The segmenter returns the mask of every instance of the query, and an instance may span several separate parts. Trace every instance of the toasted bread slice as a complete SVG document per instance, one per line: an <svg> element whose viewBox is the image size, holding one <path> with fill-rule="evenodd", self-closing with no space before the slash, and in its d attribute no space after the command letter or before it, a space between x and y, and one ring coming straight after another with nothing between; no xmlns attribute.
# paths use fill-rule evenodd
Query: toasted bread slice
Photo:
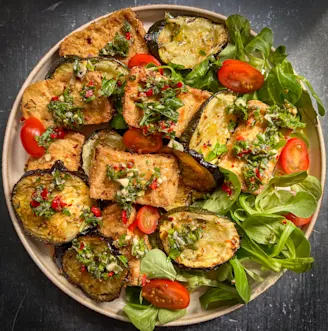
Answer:
<svg viewBox="0 0 328 331"><path fill-rule="evenodd" d="M74 105L83 108L84 121L84 125L105 123L111 120L114 111L111 103L106 96L98 96L98 91L101 87L102 75L100 72L95 71L93 72L88 72L82 80L75 79L72 74L58 75L53 79L45 80L34 83L27 87L23 94L21 106L22 108L23 117L26 119L33 116L39 119L46 128L55 124L52 113L48 108L48 104L50 103L52 97L62 95L66 87L69 87L71 91L71 95L74 100ZM96 99L88 103L83 102L81 98L80 93L83 87L83 84L87 85L91 80L95 86L96 94Z"/></svg>
<svg viewBox="0 0 328 331"><path fill-rule="evenodd" d="M256 139L258 134L264 133L267 127L268 123L264 118L268 105L258 100L249 100L248 105L249 113L248 120L240 122L231 137L227 144L228 151L220 157L218 164L219 166L227 169L237 174L242 185L242 192L248 192L248 190L244 179L243 168L246 163L245 159L239 159L236 155L233 147L238 138L242 136L245 141L252 141ZM269 160L267 167L263 172L261 178L262 186L256 191L249 193L257 194L260 192L264 185L268 183L273 173L276 164L283 147L280 147L277 151L277 158ZM260 109L261 119L255 121L254 125L252 124L254 119L254 110Z"/></svg>
<svg viewBox="0 0 328 331"><path fill-rule="evenodd" d="M144 40L145 32L144 28L141 22L130 8L126 8L115 12L91 24L86 28L80 31L71 34L61 43L59 51L60 56L74 55L84 58L95 56L99 56L100 50L104 48L108 43L113 41L116 33L125 34L122 30L125 22L129 23L131 27L130 32L130 42L129 51L127 57L116 56L120 61L127 64L130 58L139 53L148 53L148 49Z"/></svg>
<svg viewBox="0 0 328 331"><path fill-rule="evenodd" d="M178 185L179 170L177 162L174 157L161 155L147 154L142 155L119 151L103 146L98 146L96 150L95 157L91 164L89 176L90 186L90 196L96 199L111 200L115 200L115 195L121 186L116 182L109 179L106 174L106 166L109 165L114 167L119 166L128 162L133 162L140 175L144 174L144 179L149 180L154 171L155 167L159 168L161 177L164 182L156 189L147 189L144 195L137 198L136 202L143 205L149 205L157 207L165 207L171 205L174 201L177 193Z"/></svg>
<svg viewBox="0 0 328 331"><path fill-rule="evenodd" d="M27 171L31 170L42 169L50 169L54 164L58 160L62 161L67 169L71 171L76 171L79 169L81 157L82 150L82 146L86 137L82 134L73 132L68 132L63 139L57 139L52 142L49 147L46 154L39 158L29 157L27 164Z"/></svg>
<svg viewBox="0 0 328 331"><path fill-rule="evenodd" d="M140 121L143 116L143 110L137 107L135 103L138 97L138 87L143 85L147 81L147 77L153 76L154 77L164 77L156 71L147 69L143 67L134 67L130 72L130 77L134 76L137 79L128 79L125 88L125 93L123 103L123 115L126 122L133 127L140 128ZM180 137L188 125L193 116L198 112L200 107L204 101L208 99L211 95L208 91L187 87L187 92L180 93L177 97L183 101L184 105L177 110L179 114L179 118L174 130L176 133L176 137Z"/></svg>

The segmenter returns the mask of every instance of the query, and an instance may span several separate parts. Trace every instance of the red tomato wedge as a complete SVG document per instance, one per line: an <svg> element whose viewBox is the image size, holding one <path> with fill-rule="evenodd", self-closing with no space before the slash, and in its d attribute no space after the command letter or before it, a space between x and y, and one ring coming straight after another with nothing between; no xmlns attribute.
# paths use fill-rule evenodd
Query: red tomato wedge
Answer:
<svg viewBox="0 0 328 331"><path fill-rule="evenodd" d="M138 211L137 216L137 223L139 228L142 232L146 234L150 234L154 232L156 230L158 222L160 218L160 215L158 209L154 207L150 206L144 206Z"/></svg>
<svg viewBox="0 0 328 331"><path fill-rule="evenodd" d="M42 123L38 119L34 117L29 117L24 123L21 130L20 135L21 141L23 146L27 153L31 155L33 157L40 157L44 155L45 153L45 149L44 147L40 147L35 139L36 136L41 136L45 131L45 129Z"/></svg>
<svg viewBox="0 0 328 331"><path fill-rule="evenodd" d="M161 66L161 64L154 56L147 54L137 54L131 58L128 63L128 68L130 69L135 66L145 66L150 63L151 63L157 66ZM163 69L159 69L159 71L162 75L163 73Z"/></svg>
<svg viewBox="0 0 328 331"><path fill-rule="evenodd" d="M260 89L264 82L264 76L259 71L249 64L245 62L233 59L224 61L222 66L218 72L218 78L221 84L231 90L238 93L249 93Z"/></svg>
<svg viewBox="0 0 328 331"><path fill-rule="evenodd" d="M155 153L159 151L162 147L163 144L161 136L157 135L152 135L144 136L141 129L137 129L133 128L126 131L123 136L123 141L126 147L131 150L138 153L142 154L147 153Z"/></svg>
<svg viewBox="0 0 328 331"><path fill-rule="evenodd" d="M288 214L284 217L292 222L297 226L302 226L307 224L312 220L312 216L308 217L309 218L304 218L298 217L295 215L291 213Z"/></svg>
<svg viewBox="0 0 328 331"><path fill-rule="evenodd" d="M282 167L286 174L289 174L301 171L308 170L309 166L309 157L307 148L306 144L303 140L296 138L290 138L284 148L280 156L280 163Z"/></svg>
<svg viewBox="0 0 328 331"><path fill-rule="evenodd" d="M189 305L190 301L190 297L189 293L185 287L178 282L165 279L158 279L154 280L151 280L145 284L142 288L142 296L148 301L157 307L167 309L184 309Z"/></svg>

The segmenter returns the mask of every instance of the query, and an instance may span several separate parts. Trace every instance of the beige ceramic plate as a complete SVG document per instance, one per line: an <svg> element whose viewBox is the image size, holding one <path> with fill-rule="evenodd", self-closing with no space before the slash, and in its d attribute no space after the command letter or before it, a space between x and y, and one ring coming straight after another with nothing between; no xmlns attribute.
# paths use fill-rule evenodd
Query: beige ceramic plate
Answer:
<svg viewBox="0 0 328 331"><path fill-rule="evenodd" d="M43 79L51 65L58 57L58 43L44 56L32 71L23 85L15 101L8 121L3 150L3 182L6 201L13 224L21 241L32 258L46 276L60 289L80 303L104 315L120 320L128 321L122 310L125 304L123 299L124 292L121 297L113 302L99 304L92 301L60 275L52 259L51 249L25 235L16 217L10 202L10 197L13 186L23 174L27 156L19 140L20 125L19 120L21 116L20 105L22 94L25 88L33 82ZM166 11L176 15L202 16L218 22L223 22L226 18L225 16L201 9L191 7L167 5L150 5L133 8L147 29L155 22L163 18ZM325 153L323 137L320 125L313 121L308 120L308 134L311 147L310 156L312 161L310 172L321 180L323 186L325 178ZM197 323L209 320L224 315L242 306L238 305L230 307L220 307L219 309L206 311L201 308L198 298L203 291L199 290L191 295L191 301L187 314L184 318L174 322L169 325L184 325ZM262 284L253 284L252 299L262 293L277 281L280 275L270 274ZM306 231L307 238L311 233L318 214L318 209ZM85 28L88 23L77 30Z"/></svg>

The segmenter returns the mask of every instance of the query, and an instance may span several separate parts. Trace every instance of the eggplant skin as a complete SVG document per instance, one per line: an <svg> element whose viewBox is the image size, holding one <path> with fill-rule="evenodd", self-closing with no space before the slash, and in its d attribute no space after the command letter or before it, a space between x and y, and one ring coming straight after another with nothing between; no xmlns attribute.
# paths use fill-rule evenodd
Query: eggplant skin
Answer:
<svg viewBox="0 0 328 331"><path fill-rule="evenodd" d="M174 261L180 268L187 269L194 269L211 270L228 261L234 256L240 245L240 238L234 223L224 216L220 216L206 210L193 207L187 208L177 208L170 211L162 217L159 227L159 237L165 252L169 255L170 249L168 240L169 236L168 231L171 229L181 229L184 224L191 224L199 226L204 230L201 233L201 238L195 243L196 249L189 248L185 248L181 253Z"/></svg>
<svg viewBox="0 0 328 331"><path fill-rule="evenodd" d="M159 35L163 29L166 24L166 20L162 20L155 22L149 29L147 33L144 37L148 48L152 55L156 57L156 58L160 60L159 51L158 39Z"/></svg>
<svg viewBox="0 0 328 331"><path fill-rule="evenodd" d="M73 249L67 249L62 257L62 270L69 281L74 285L79 288L88 296L96 302L107 302L112 301L120 296L120 293L128 272L128 271L121 263L120 265L123 269L123 271L115 276L112 277L107 280L99 280L87 271L81 272L82 263L77 260L77 252ZM96 236L80 236L77 240L81 240L91 246L95 252L103 250L109 244L104 238Z"/></svg>
<svg viewBox="0 0 328 331"><path fill-rule="evenodd" d="M62 162L57 161L52 169L44 170L35 170L26 172L16 184L13 189L11 201L17 218L21 223L26 233L43 242L49 244L60 244L71 241L78 235L83 224L83 220L81 216L84 208L92 206L92 201L89 196L89 188L87 184L87 177L79 172L70 172L64 167ZM56 169L63 173L69 174L70 178L66 179L63 191L54 191L54 196L57 195L61 196L63 201L68 204L67 208L71 213L70 217L60 212L57 212L48 219L40 216L35 216L33 211L30 205L31 197L33 193L38 185L43 185L47 188L53 181L53 177L51 173Z"/></svg>

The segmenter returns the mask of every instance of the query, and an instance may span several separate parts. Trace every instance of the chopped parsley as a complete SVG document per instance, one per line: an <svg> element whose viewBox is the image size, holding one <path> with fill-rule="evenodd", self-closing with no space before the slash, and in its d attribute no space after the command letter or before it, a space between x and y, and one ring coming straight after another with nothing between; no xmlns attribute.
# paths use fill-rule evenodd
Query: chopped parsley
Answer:
<svg viewBox="0 0 328 331"><path fill-rule="evenodd" d="M119 265L118 260L115 256L111 254L111 249L107 245L100 249L95 249L84 241L75 239L73 241L72 248L77 252L76 257L78 261L82 264L81 271L87 271L96 278L100 280L107 280L111 277L115 275L120 274L124 269Z"/></svg>
<svg viewBox="0 0 328 331"><path fill-rule="evenodd" d="M123 32L124 32L126 33L131 31L131 26L128 21L125 21L123 25L123 29L122 27Z"/></svg>
<svg viewBox="0 0 328 331"><path fill-rule="evenodd" d="M218 157L222 154L228 151L227 146L223 144L221 144L217 142L212 150L206 155L205 160L205 161L210 162L217 158Z"/></svg>
<svg viewBox="0 0 328 331"><path fill-rule="evenodd" d="M53 180L53 188L58 190L61 191L64 189L65 185L65 181L71 178L71 177L68 173L64 172L66 173L61 172L57 169L52 172Z"/></svg>
<svg viewBox="0 0 328 331"><path fill-rule="evenodd" d="M99 217L95 216L93 212L92 213L89 207L87 208L85 208L80 216L83 220L84 221L84 225L83 230L85 230L88 228L97 226L102 224L102 217Z"/></svg>
<svg viewBox="0 0 328 331"><path fill-rule="evenodd" d="M187 224L183 224L180 229L172 228L168 232L169 256L170 258L175 259L180 256L181 252L186 249L198 250L196 244L202 237L203 233L203 229L196 225Z"/></svg>
<svg viewBox="0 0 328 331"><path fill-rule="evenodd" d="M100 96L105 95L103 96L110 97L114 92L116 87L117 81L117 79L113 78L112 79L108 79L105 77L103 77L102 82L101 88L98 93L99 95Z"/></svg>
<svg viewBox="0 0 328 331"><path fill-rule="evenodd" d="M139 92L136 104L139 108L143 109L143 116L139 123L143 130L144 134L151 134L155 132L161 132L165 133L166 137L173 138L175 137L175 133L174 129L179 117L178 109L184 105L183 101L176 96L179 94L186 91L185 85L180 82L177 83L173 80L168 80L150 76L148 79L144 87L139 87ZM149 101L149 97L153 96L158 99L154 101Z"/></svg>
<svg viewBox="0 0 328 331"><path fill-rule="evenodd" d="M86 85L84 84L82 89L80 93L81 98L82 96L82 101L86 103L88 103L96 99L96 97L94 93L95 91L95 86L94 86L92 81L91 81Z"/></svg>
<svg viewBox="0 0 328 331"><path fill-rule="evenodd" d="M132 240L132 248L131 252L133 256L141 260L148 251L148 249L144 239L140 239L136 237L135 236Z"/></svg>
<svg viewBox="0 0 328 331"><path fill-rule="evenodd" d="M100 50L99 55L102 56L118 56L125 57L128 55L129 49L129 41L123 36L120 33L116 32L115 36L112 42L107 43L105 47Z"/></svg>
<svg viewBox="0 0 328 331"><path fill-rule="evenodd" d="M107 177L111 180L115 181L120 184L122 188L116 192L115 200L122 209L127 211L128 215L130 215L132 209L132 205L136 202L137 198L144 195L146 190L149 188L153 189L157 189L160 184L159 182L160 176L160 168L155 167L152 174L148 180L145 178L145 174L139 174L139 173L132 163L128 163L128 166L121 165L114 167L108 164L106 168L107 173Z"/></svg>
<svg viewBox="0 0 328 331"><path fill-rule="evenodd" d="M43 147L47 150L52 142L57 139L59 138L58 135L58 133L53 126L48 127L45 132L40 136L36 136L34 137L38 144L38 146Z"/></svg>
<svg viewBox="0 0 328 331"><path fill-rule="evenodd" d="M84 123L84 114L80 111L84 108L75 106L74 107L73 98L70 94L70 89L66 88L61 96L57 97L53 97L48 105L48 110L52 112L55 123L63 125L70 128L77 129L81 127Z"/></svg>

